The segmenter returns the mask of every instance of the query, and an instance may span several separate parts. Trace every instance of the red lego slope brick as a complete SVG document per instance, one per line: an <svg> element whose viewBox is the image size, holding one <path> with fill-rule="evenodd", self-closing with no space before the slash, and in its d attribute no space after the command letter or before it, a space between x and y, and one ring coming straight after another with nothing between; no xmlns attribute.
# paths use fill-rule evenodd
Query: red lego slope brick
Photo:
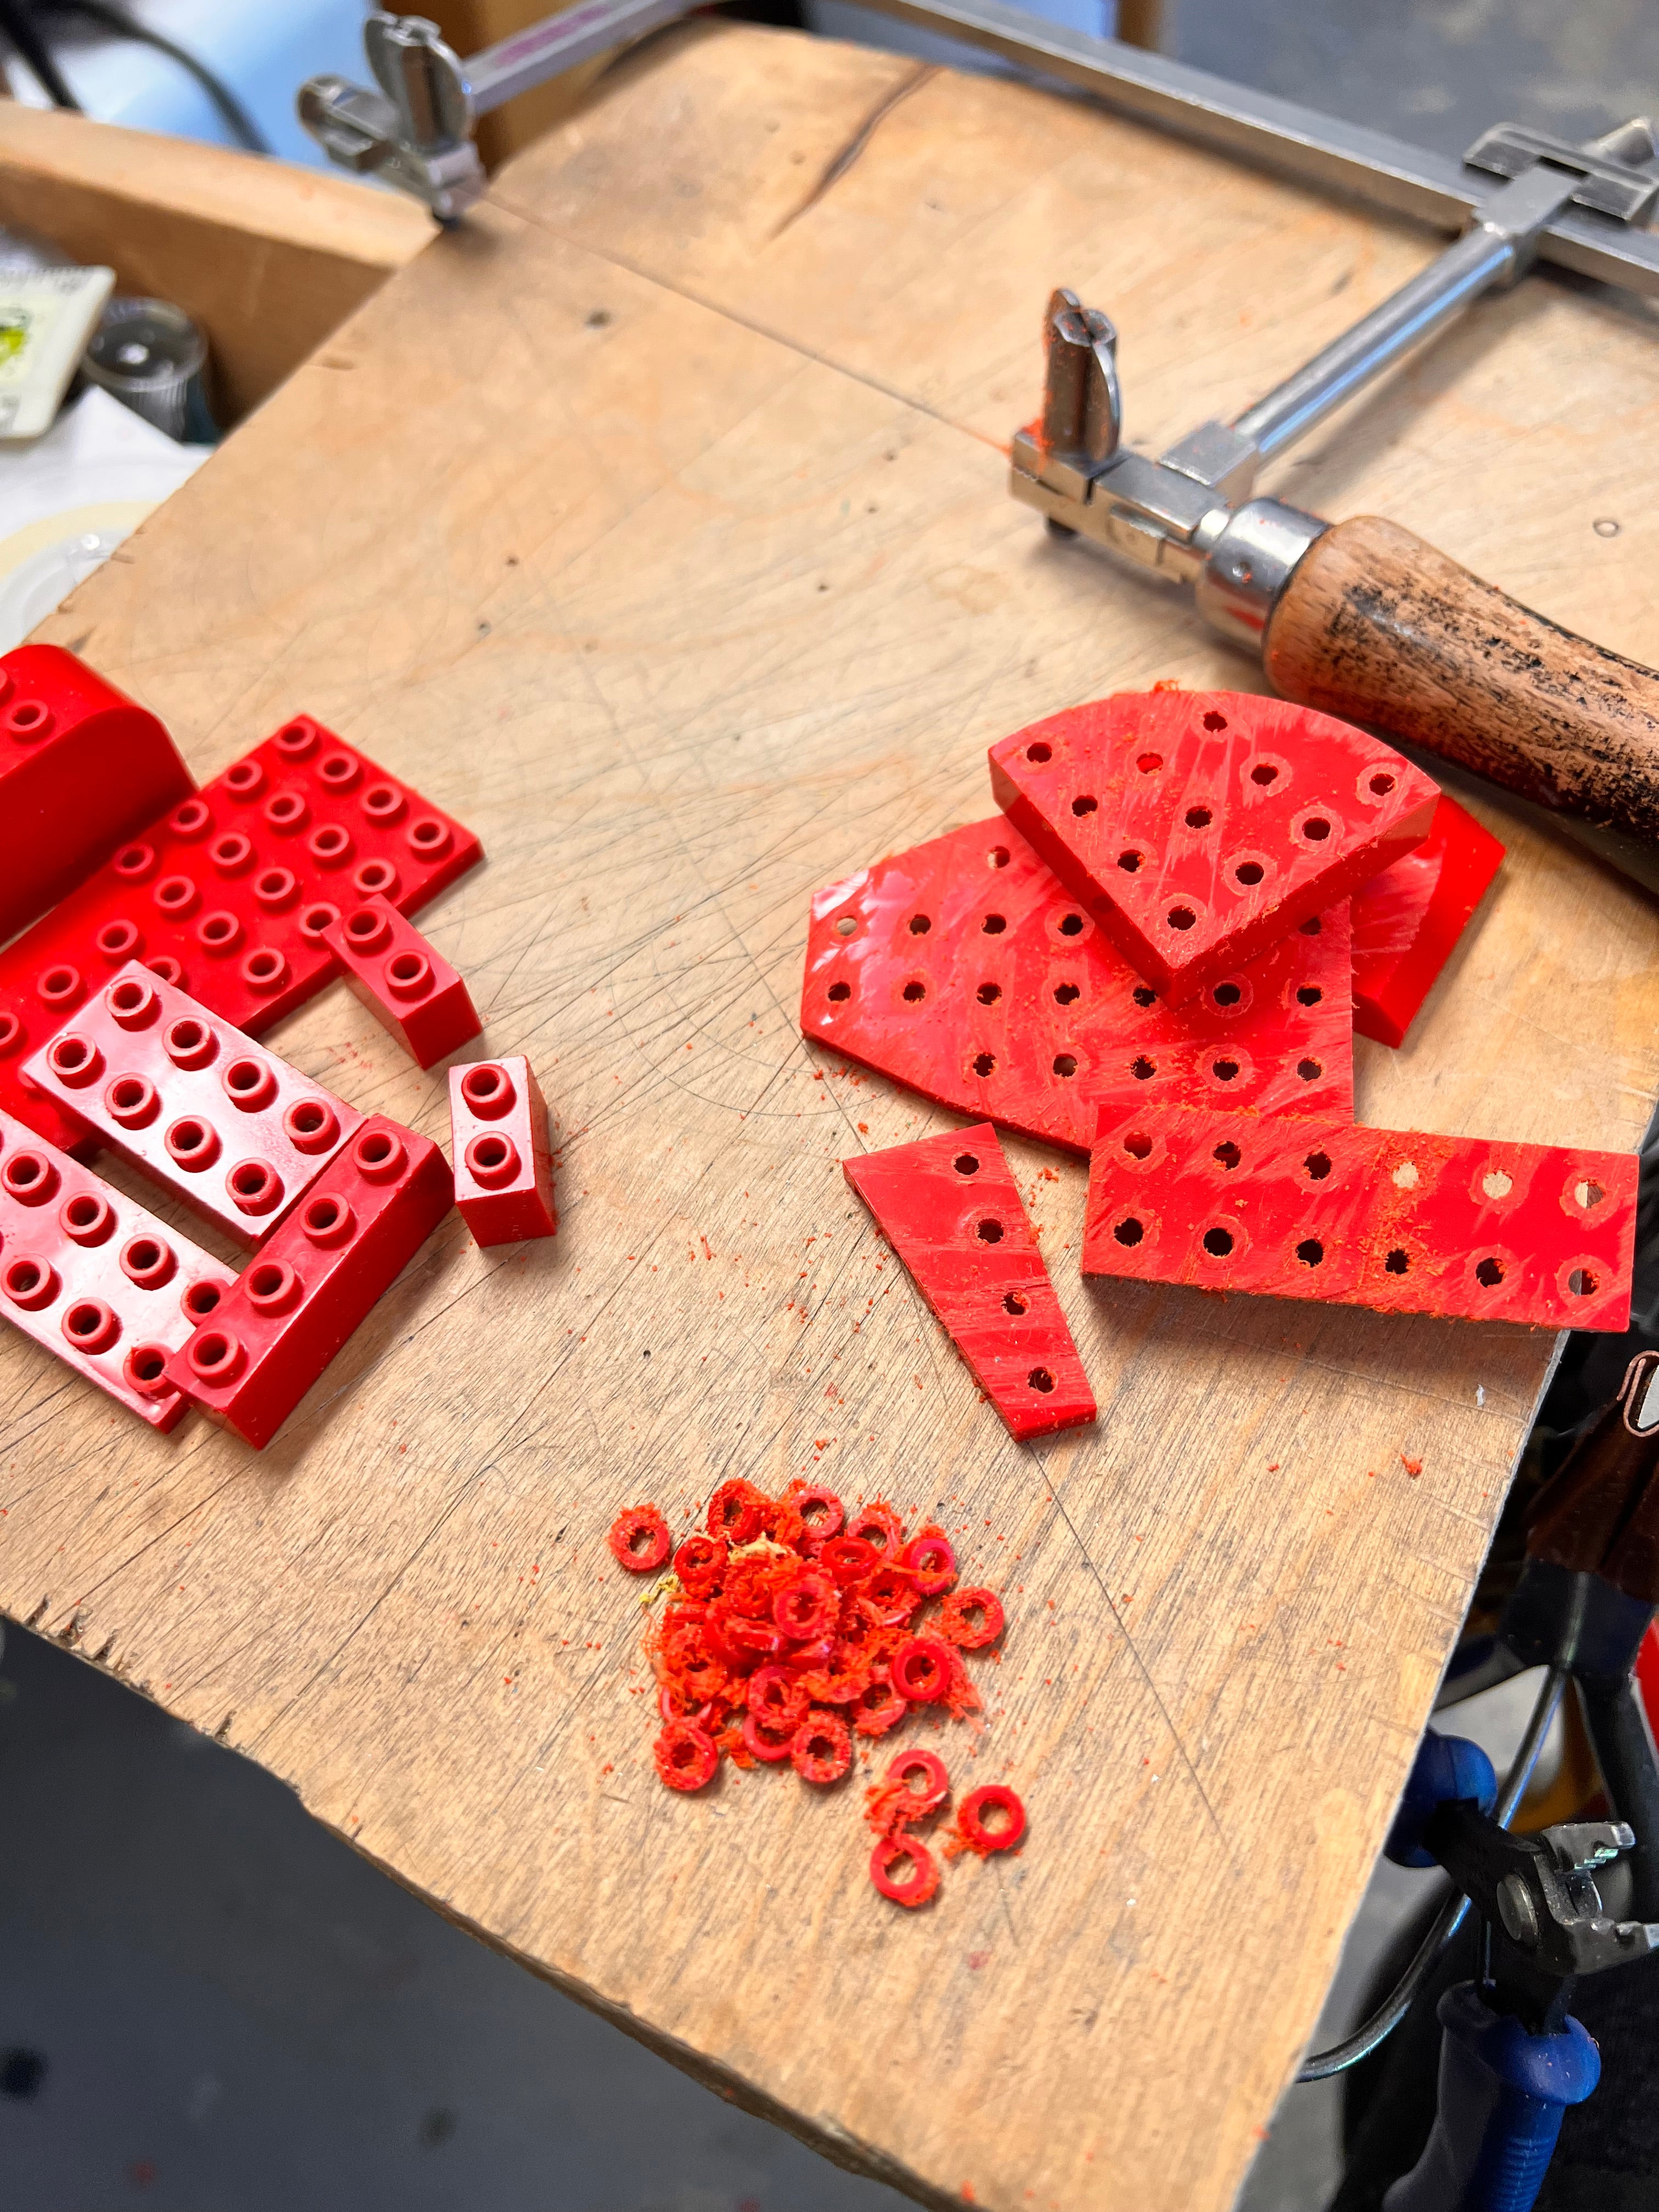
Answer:
<svg viewBox="0 0 1659 2212"><path fill-rule="evenodd" d="M249 1247L259 1242L358 1128L364 1117L349 1105L209 1013L190 997L133 961L97 997L81 1006L55 1038L25 1066L25 1074L47 1097L234 1238Z"/></svg>
<svg viewBox="0 0 1659 2212"><path fill-rule="evenodd" d="M1360 1033L1390 1046L1399 1046L1502 863L1503 845L1449 796L1441 795L1425 842L1359 888L1352 898L1355 1027Z"/></svg>
<svg viewBox="0 0 1659 2212"><path fill-rule="evenodd" d="M1380 740L1333 718L1277 700L1231 692L1119 694L1034 724L989 749L994 794L1012 823L1107 932L1139 975L1179 1003L1247 962L1312 915L1324 911L1420 842L1428 832L1438 787Z"/></svg>
<svg viewBox="0 0 1659 2212"><path fill-rule="evenodd" d="M802 1031L950 1108L1085 1153L1092 1143L1098 1097L1120 1092L1152 1101L1351 1116L1353 1101L1349 932L1346 906L1329 911L1187 1006L1172 1009L1138 976L1008 823L994 817L893 856L816 894L812 903L801 1014Z"/></svg>
<svg viewBox="0 0 1659 2212"><path fill-rule="evenodd" d="M479 1035L482 1025L463 979L386 898L375 895L354 908L322 932L324 940L342 967L350 990L425 1070Z"/></svg>
<svg viewBox="0 0 1659 2212"><path fill-rule="evenodd" d="M556 1232L547 1108L542 1092L526 1058L515 1054L501 1060L456 1065L448 1073L456 1204L476 1243L483 1248L550 1237Z"/></svg>
<svg viewBox="0 0 1659 2212"><path fill-rule="evenodd" d="M185 1400L165 1377L166 1360L216 1309L231 1286L228 1271L196 1246L9 1115L0 1113L0 1314L156 1430L168 1431L185 1411Z"/></svg>
<svg viewBox="0 0 1659 2212"><path fill-rule="evenodd" d="M216 1313L168 1362L167 1376L210 1417L262 1449L449 1209L453 1190L447 1164L435 1145L382 1116L365 1123L248 1267Z"/></svg>
<svg viewBox="0 0 1659 2212"><path fill-rule="evenodd" d="M1027 1441L1095 1419L1096 1403L996 1134L988 1122L843 1162L843 1170L1017 1441Z"/></svg>
<svg viewBox="0 0 1659 2212"><path fill-rule="evenodd" d="M256 1036L315 994L337 970L322 933L345 908L378 893L406 915L416 911L483 857L477 838L308 716L298 716L140 836L0 956L0 1103L63 1146L75 1144L85 1133L19 1080L20 1063L128 960L137 957L246 1034Z"/></svg>
<svg viewBox="0 0 1659 2212"><path fill-rule="evenodd" d="M106 859L115 846L192 790L192 781L162 723L62 647L34 643L0 655L0 941L17 932Z"/></svg>
<svg viewBox="0 0 1659 2212"><path fill-rule="evenodd" d="M1635 1156L1376 1129L1342 1123L1254 1117L1177 1109L1128 1115L1105 1110L1091 1160L1083 1260L1085 1275L1111 1276L1557 1328L1621 1331L1628 1325L1638 1166Z"/></svg>

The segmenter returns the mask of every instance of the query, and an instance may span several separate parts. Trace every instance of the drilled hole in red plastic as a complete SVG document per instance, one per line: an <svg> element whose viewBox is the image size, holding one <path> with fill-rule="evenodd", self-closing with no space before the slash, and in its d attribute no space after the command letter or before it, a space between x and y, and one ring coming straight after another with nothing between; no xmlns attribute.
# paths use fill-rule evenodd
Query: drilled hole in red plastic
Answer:
<svg viewBox="0 0 1659 2212"><path fill-rule="evenodd" d="M1212 709L1206 712L1202 718L1203 727L1207 731L1214 732L1225 729L1228 726L1225 717L1217 711Z"/></svg>
<svg viewBox="0 0 1659 2212"><path fill-rule="evenodd" d="M1574 1270L1568 1278L1568 1289L1572 1295L1582 1297L1594 1294L1599 1287L1598 1278L1589 1270L1579 1268Z"/></svg>
<svg viewBox="0 0 1659 2212"><path fill-rule="evenodd" d="M1006 918L1000 914L992 913L986 915L981 923L981 933L994 935L1003 934L1006 928Z"/></svg>
<svg viewBox="0 0 1659 2212"><path fill-rule="evenodd" d="M1069 938L1076 937L1081 933L1085 925L1082 916L1075 913L1069 913L1062 917L1059 924L1060 933Z"/></svg>
<svg viewBox="0 0 1659 2212"><path fill-rule="evenodd" d="M1324 817L1316 816L1309 818L1303 823L1301 833L1305 840L1320 843L1328 838L1331 833L1331 823Z"/></svg>
<svg viewBox="0 0 1659 2212"><path fill-rule="evenodd" d="M1259 786L1265 787L1269 786L1279 779L1279 770L1276 764L1264 762L1256 763L1250 771L1251 780Z"/></svg>
<svg viewBox="0 0 1659 2212"><path fill-rule="evenodd" d="M1142 1241L1145 1234L1144 1224L1134 1217L1127 1217L1115 1225L1113 1233L1115 1241L1126 1247L1133 1247Z"/></svg>
<svg viewBox="0 0 1659 2212"><path fill-rule="evenodd" d="M1407 1272L1409 1267L1409 1256L1403 1249L1395 1248L1389 1252L1384 1262L1386 1270L1393 1274L1402 1275Z"/></svg>
<svg viewBox="0 0 1659 2212"><path fill-rule="evenodd" d="M1001 1241L1005 1234L1003 1224L994 1218L982 1218L976 1225L975 1234L979 1241L994 1244Z"/></svg>
<svg viewBox="0 0 1659 2212"><path fill-rule="evenodd" d="M1084 793L1075 796L1072 802L1072 811L1074 816L1084 817L1098 810L1098 799L1091 794Z"/></svg>
<svg viewBox="0 0 1659 2212"><path fill-rule="evenodd" d="M1029 1387L1042 1395L1052 1393L1055 1387L1054 1378L1050 1371L1042 1366L1030 1370L1027 1379Z"/></svg>
<svg viewBox="0 0 1659 2212"><path fill-rule="evenodd" d="M1188 826L1194 829L1201 829L1208 826L1212 820L1212 810L1203 806L1194 806L1187 810L1184 819Z"/></svg>
<svg viewBox="0 0 1659 2212"><path fill-rule="evenodd" d="M1261 863L1250 860L1237 864L1234 871L1236 880L1247 887L1252 887L1262 882L1265 872Z"/></svg>
<svg viewBox="0 0 1659 2212"><path fill-rule="evenodd" d="M1026 757L1028 761L1036 764L1044 764L1052 758L1052 748L1044 741L1036 741L1026 747Z"/></svg>
<svg viewBox="0 0 1659 2212"><path fill-rule="evenodd" d="M1143 1054L1136 1057L1131 1065L1131 1073L1137 1080L1145 1081L1152 1079L1157 1073L1156 1063Z"/></svg>
<svg viewBox="0 0 1659 2212"><path fill-rule="evenodd" d="M1504 1279L1504 1270L1500 1261L1494 1256L1489 1255L1478 1263L1474 1270L1475 1279L1485 1287L1495 1287Z"/></svg>
<svg viewBox="0 0 1659 2212"><path fill-rule="evenodd" d="M903 987L902 995L905 1001L914 1004L922 1001L927 997L927 988L924 983L913 980Z"/></svg>
<svg viewBox="0 0 1659 2212"><path fill-rule="evenodd" d="M1314 1082L1322 1077L1324 1072L1322 1064L1314 1058L1304 1058L1297 1063L1297 1073L1300 1079L1305 1082Z"/></svg>
<svg viewBox="0 0 1659 2212"><path fill-rule="evenodd" d="M1144 1008L1157 1003L1157 993L1149 987L1141 984L1133 989L1132 995L1135 1004Z"/></svg>
<svg viewBox="0 0 1659 2212"><path fill-rule="evenodd" d="M1310 936L1318 936L1322 932L1322 921L1320 916L1315 915L1298 926L1299 933Z"/></svg>
<svg viewBox="0 0 1659 2212"><path fill-rule="evenodd" d="M1385 796L1395 788L1395 778L1387 772L1377 772L1369 779L1369 789L1377 796Z"/></svg>
<svg viewBox="0 0 1659 2212"><path fill-rule="evenodd" d="M988 1051L982 1051L975 1056L971 1064L974 1073L981 1078L990 1076L995 1069L996 1062L994 1055Z"/></svg>
<svg viewBox="0 0 1659 2212"><path fill-rule="evenodd" d="M1027 1310L1027 1302L1012 1290L1005 1293L1002 1301L1004 1310L1012 1316L1023 1316Z"/></svg>
<svg viewBox="0 0 1659 2212"><path fill-rule="evenodd" d="M1003 846L996 846L990 848L988 856L988 864L994 870L1007 866L1011 857L1009 848Z"/></svg>
<svg viewBox="0 0 1659 2212"><path fill-rule="evenodd" d="M1231 1140L1224 1140L1214 1148L1212 1157L1223 1168L1230 1171L1235 1169L1241 1164L1242 1153L1237 1145Z"/></svg>
<svg viewBox="0 0 1659 2212"><path fill-rule="evenodd" d="M1122 1139L1122 1149L1135 1159L1144 1160L1150 1157L1152 1148L1152 1139L1142 1132L1132 1132Z"/></svg>
<svg viewBox="0 0 1659 2212"><path fill-rule="evenodd" d="M1212 1063L1212 1073L1218 1082L1230 1083L1237 1079L1240 1072L1240 1064L1233 1059L1221 1058Z"/></svg>
<svg viewBox="0 0 1659 2212"><path fill-rule="evenodd" d="M925 915L918 914L911 917L908 925L910 933L917 935L925 935L931 930L931 918Z"/></svg>
<svg viewBox="0 0 1659 2212"><path fill-rule="evenodd" d="M1306 1157L1304 1166L1310 1179L1318 1181L1328 1177L1332 1171L1332 1162L1328 1153L1317 1149Z"/></svg>
<svg viewBox="0 0 1659 2212"><path fill-rule="evenodd" d="M1301 1263L1310 1267L1316 1267L1322 1263L1324 1256L1324 1247L1318 1239L1308 1238L1299 1243L1296 1248L1296 1256Z"/></svg>
<svg viewBox="0 0 1659 2212"><path fill-rule="evenodd" d="M1176 905L1169 909L1166 919L1170 927L1179 931L1185 931L1191 928L1194 924L1196 917L1192 909L1183 905Z"/></svg>
<svg viewBox="0 0 1659 2212"><path fill-rule="evenodd" d="M1235 1240L1232 1232L1224 1227L1216 1226L1206 1231L1201 1240L1204 1249L1212 1256L1226 1256L1234 1248Z"/></svg>
<svg viewBox="0 0 1659 2212"><path fill-rule="evenodd" d="M1062 1053L1055 1056L1053 1064L1053 1071L1055 1075L1064 1079L1069 1079L1076 1074L1078 1064L1075 1055L1068 1053Z"/></svg>
<svg viewBox="0 0 1659 2212"><path fill-rule="evenodd" d="M1142 865L1144 857L1139 850L1130 848L1121 852L1117 858L1116 865L1122 872L1132 874L1139 872Z"/></svg>
<svg viewBox="0 0 1659 2212"><path fill-rule="evenodd" d="M1211 994L1217 1006L1228 1006L1238 1004L1243 995L1241 986L1231 982L1224 982L1215 986Z"/></svg>
<svg viewBox="0 0 1659 2212"><path fill-rule="evenodd" d="M1304 986L1298 988L1296 993L1297 1001L1303 1006L1310 1007L1322 1003L1323 995L1322 988L1316 986Z"/></svg>
<svg viewBox="0 0 1659 2212"><path fill-rule="evenodd" d="M839 918L835 924L836 933L842 937L849 936L856 931L857 924L855 917L845 915Z"/></svg>
<svg viewBox="0 0 1659 2212"><path fill-rule="evenodd" d="M841 1003L848 1000L852 995L850 985L843 981L831 984L827 990L827 997L831 1002Z"/></svg>
<svg viewBox="0 0 1659 2212"><path fill-rule="evenodd" d="M953 1164L956 1172L965 1176L971 1176L978 1172L980 1165L979 1158L970 1153L965 1152L956 1157Z"/></svg>
<svg viewBox="0 0 1659 2212"><path fill-rule="evenodd" d="M1164 764L1163 757L1154 752L1146 752L1137 757L1137 769L1143 774L1153 773L1160 769Z"/></svg>
<svg viewBox="0 0 1659 2212"><path fill-rule="evenodd" d="M993 981L986 981L977 987L975 996L980 1005L989 1006L995 1004L1002 995L1002 987Z"/></svg>

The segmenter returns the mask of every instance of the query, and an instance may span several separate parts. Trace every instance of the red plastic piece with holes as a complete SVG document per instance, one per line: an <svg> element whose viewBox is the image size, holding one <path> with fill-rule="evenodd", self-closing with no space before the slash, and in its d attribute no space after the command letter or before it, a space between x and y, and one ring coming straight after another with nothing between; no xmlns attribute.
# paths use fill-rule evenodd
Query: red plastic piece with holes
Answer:
<svg viewBox="0 0 1659 2212"><path fill-rule="evenodd" d="M633 1572L653 1572L661 1567L672 1549L672 1536L666 1522L653 1504L643 1507L626 1509L618 1516L609 1534L609 1546L614 1556L623 1567Z"/></svg>
<svg viewBox="0 0 1659 2212"><path fill-rule="evenodd" d="M385 896L375 896L349 909L321 934L338 961L354 995L399 1040L422 1068L428 1068L480 1034L482 1025L463 979Z"/></svg>
<svg viewBox="0 0 1659 2212"><path fill-rule="evenodd" d="M1095 1419L1097 1406L1008 1167L990 1124L983 1124L842 1162L847 1180L865 1203L1013 1436L1023 1441Z"/></svg>
<svg viewBox="0 0 1659 2212"><path fill-rule="evenodd" d="M812 905L801 1015L802 1031L952 1109L1085 1153L1093 1140L1096 1103L1103 1095L1339 1115L1352 1113L1352 982L1347 908L1340 904L1180 1008L1170 1006L1133 969L1009 823L994 817L887 859L816 895Z"/></svg>
<svg viewBox="0 0 1659 2212"><path fill-rule="evenodd" d="M1352 899L1355 1027L1361 1034L1397 1048L1490 885L1504 857L1504 846L1450 797L1442 794L1425 842L1359 888Z"/></svg>
<svg viewBox="0 0 1659 2212"><path fill-rule="evenodd" d="M0 956L0 1104L65 1146L85 1139L85 1127L21 1079L21 1063L128 960L138 957L246 1034L256 1036L316 994L337 970L322 932L347 908L381 892L404 915L414 914L482 857L477 838L308 716L299 716L114 853L110 860Z"/></svg>
<svg viewBox="0 0 1659 2212"><path fill-rule="evenodd" d="M482 1248L550 1237L557 1231L547 1109L541 1090L526 1057L514 1054L496 1060L456 1065L449 1070L448 1080L457 1206L476 1243Z"/></svg>
<svg viewBox="0 0 1659 2212"><path fill-rule="evenodd" d="M0 655L0 941L21 928L106 859L117 844L190 793L193 781L163 725L67 651L56 646L32 643Z"/></svg>
<svg viewBox="0 0 1659 2212"><path fill-rule="evenodd" d="M1091 1164L1082 1267L1085 1275L1106 1275L1556 1328L1621 1331L1628 1325L1638 1164L1633 1155L1397 1132L1333 1122L1261 1119L1177 1109L1127 1116L1106 1109Z"/></svg>
<svg viewBox="0 0 1659 2212"><path fill-rule="evenodd" d="M218 1310L168 1362L167 1376L210 1417L258 1449L270 1438L450 1208L453 1186L443 1154L432 1142L382 1116L367 1119L242 1273Z"/></svg>
<svg viewBox="0 0 1659 2212"><path fill-rule="evenodd" d="M56 1036L25 1066L40 1091L242 1244L258 1244L362 1125L360 1113L134 961L74 1013Z"/></svg>
<svg viewBox="0 0 1659 2212"><path fill-rule="evenodd" d="M1036 723L990 748L993 793L1010 819L1147 981L1180 1003L1226 976L1421 842L1429 830L1439 787L1380 740L1332 717L1276 699L1230 692L1120 694Z"/></svg>
<svg viewBox="0 0 1659 2212"><path fill-rule="evenodd" d="M158 1431L170 1431L185 1410L186 1401L165 1376L166 1361L230 1290L232 1279L219 1262L11 1116L0 1113L0 1314Z"/></svg>
<svg viewBox="0 0 1659 2212"><path fill-rule="evenodd" d="M901 1905L914 1908L926 1905L936 1893L939 1882L937 1864L927 1847L912 1837L890 1834L878 1839L869 1861L869 1874L873 1885L883 1896Z"/></svg>

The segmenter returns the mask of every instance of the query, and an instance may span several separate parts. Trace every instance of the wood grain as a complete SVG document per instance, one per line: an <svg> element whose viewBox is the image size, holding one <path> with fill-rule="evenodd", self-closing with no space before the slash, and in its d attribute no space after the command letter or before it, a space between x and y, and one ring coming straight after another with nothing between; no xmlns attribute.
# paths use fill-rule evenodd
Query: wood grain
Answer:
<svg viewBox="0 0 1659 2212"><path fill-rule="evenodd" d="M15 103L0 106L0 222L20 223L46 234L78 261L115 267L118 291L167 299L185 308L205 330L212 350L214 399L220 421L232 424L260 402L375 289L428 243L436 227L415 203L339 175Z"/></svg>
<svg viewBox="0 0 1659 2212"><path fill-rule="evenodd" d="M696 26L629 58L582 114L507 168L479 217L401 271L46 627L164 715L204 774L304 705L480 830L489 860L422 920L485 1012L491 1048L531 1054L558 1120L561 1231L551 1244L486 1255L448 1224L258 1459L197 1424L154 1440L17 1340L0 1344L0 1601L281 1775L314 1813L452 1917L818 2146L938 2203L1222 2212L1299 2057L1455 1632L1553 1346L1528 1333L1079 1281L1082 1168L1027 1144L1007 1145L1103 1412L1096 1430L1031 1450L1010 1443L844 1187L842 1158L949 1126L949 1117L800 1043L794 1024L810 890L988 808L985 746L1036 714L1153 678L1249 680L1181 601L1048 538L1005 494L1003 444L1035 399L1042 300L1071 280L1119 320L1136 434L1234 407L1400 281L1431 246L1054 97L748 27ZM808 1467L848 1492L941 1510L972 1575L1006 1591L1012 1622L982 1745L945 1740L957 1780L1010 1779L1032 1815L1018 1858L954 1868L929 1912L888 1911L869 1889L857 1803L763 1773L679 1802L654 1784L638 1604L604 1548L616 1507L650 1496L680 1521L723 1475L776 1484ZM1322 447L1291 495L1332 512L1344 486L1638 657L1654 653L1651 341L1602 305L1540 283ZM1361 1110L1377 1123L1632 1148L1659 1081L1659 919L1630 886L1477 799L1510 849L1491 899L1401 1052L1360 1044ZM361 1104L441 1133L443 1098L338 988L280 1030L276 1047ZM1538 514L1567 364L1598 389L1569 419L1580 463L1569 505Z"/></svg>
<svg viewBox="0 0 1659 2212"><path fill-rule="evenodd" d="M1298 564L1271 619L1263 659L1274 688L1287 698L1389 730L1535 801L1652 843L1659 836L1659 676L1534 614L1395 523L1361 516L1326 531Z"/></svg>

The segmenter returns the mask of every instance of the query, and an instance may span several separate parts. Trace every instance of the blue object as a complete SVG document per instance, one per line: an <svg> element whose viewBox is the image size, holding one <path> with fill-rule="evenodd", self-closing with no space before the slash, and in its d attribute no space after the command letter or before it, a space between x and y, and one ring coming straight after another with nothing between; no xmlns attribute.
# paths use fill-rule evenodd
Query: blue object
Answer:
<svg viewBox="0 0 1659 2212"><path fill-rule="evenodd" d="M1384 1848L1385 1856L1396 1865L1425 1869L1437 1863L1422 1842L1429 1819L1443 1803L1474 1801L1483 1813L1491 1813L1497 1798L1497 1780L1492 1763L1485 1751L1470 1740L1439 1735L1428 1729L1421 1742Z"/></svg>
<svg viewBox="0 0 1659 2212"><path fill-rule="evenodd" d="M1393 2185L1383 2199L1383 2212L1531 2212L1558 2140L1565 2107L1587 2100L1600 2079L1598 2047L1579 2022L1569 2017L1559 2034L1531 2035L1517 2019L1492 2011L1468 1982L1448 1990L1437 2009L1443 2027L1437 2121L1418 2166Z"/></svg>

